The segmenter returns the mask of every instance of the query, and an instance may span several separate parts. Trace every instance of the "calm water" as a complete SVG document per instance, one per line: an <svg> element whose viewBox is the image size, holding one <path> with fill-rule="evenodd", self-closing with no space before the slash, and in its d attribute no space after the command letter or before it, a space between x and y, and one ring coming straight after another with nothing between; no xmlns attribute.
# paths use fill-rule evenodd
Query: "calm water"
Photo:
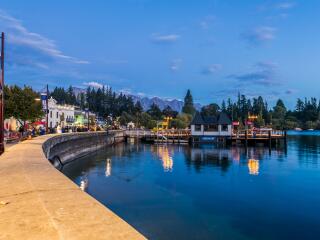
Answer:
<svg viewBox="0 0 320 240"><path fill-rule="evenodd" d="M320 162L319 158L320 136L289 136L287 151L279 149L270 151L266 148L249 148L247 152L242 148L220 149L210 145L199 147L177 146L135 145L125 144L104 150L67 165L64 169L64 173L91 195L104 204L150 239L291 239L320 239Z"/></svg>

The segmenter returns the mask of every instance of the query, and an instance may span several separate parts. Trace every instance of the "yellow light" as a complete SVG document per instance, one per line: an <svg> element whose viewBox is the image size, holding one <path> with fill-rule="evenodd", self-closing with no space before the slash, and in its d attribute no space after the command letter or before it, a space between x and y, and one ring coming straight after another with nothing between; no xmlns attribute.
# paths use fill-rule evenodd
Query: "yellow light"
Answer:
<svg viewBox="0 0 320 240"><path fill-rule="evenodd" d="M173 167L173 158L171 157L167 147L163 146L158 148L158 155L160 158L162 162L162 164L164 171L172 171Z"/></svg>
<svg viewBox="0 0 320 240"><path fill-rule="evenodd" d="M252 175L258 175L259 173L259 161L255 159L250 159L248 160L248 164L249 174Z"/></svg>

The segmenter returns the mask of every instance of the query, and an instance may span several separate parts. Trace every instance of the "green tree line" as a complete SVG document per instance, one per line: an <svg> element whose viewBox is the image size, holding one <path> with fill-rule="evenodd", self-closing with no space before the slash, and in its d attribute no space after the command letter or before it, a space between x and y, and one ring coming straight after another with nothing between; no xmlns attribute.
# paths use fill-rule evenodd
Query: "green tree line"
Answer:
<svg viewBox="0 0 320 240"><path fill-rule="evenodd" d="M320 129L320 102L316 98L304 99L304 101L299 98L297 100L296 105L294 110L289 110L281 99L277 99L275 106L270 108L266 100L260 96L256 98L249 98L244 95L238 94L237 101L232 101L229 97L226 102L225 99L220 105L216 103L212 103L206 106L202 107L201 112L204 115L211 115L221 111L226 112L231 117L233 121L239 121L243 125L248 118L249 114L256 115L255 125L259 127L266 126L272 127L275 129L292 129L296 128L309 129Z"/></svg>
<svg viewBox="0 0 320 240"><path fill-rule="evenodd" d="M61 104L69 104L76 105L83 109L86 108L104 118L111 116L120 120L121 124L125 125L129 122L133 122L139 127L153 128L157 125L157 121L161 121L164 117L168 116L172 117L171 127L180 128L187 128L196 111L194 104L192 95L190 90L188 90L184 99L184 105L180 114L169 106L165 107L162 111L156 104L152 104L150 108L145 111L139 101L135 102L131 97L122 93L118 94L110 88L101 87L97 89L89 87L85 91L76 95L71 86L66 89L57 87L49 94ZM256 115L255 125L259 127L265 126L269 126L275 129L292 129L296 128L309 129L320 129L320 102L316 98L304 99L297 99L295 109L291 110L286 107L283 101L280 98L273 107L269 107L267 101L260 96L256 98L249 98L244 95L239 94L235 101L229 98L220 104L212 103L202 107L201 113L208 116L213 115L220 111L227 113L233 121L239 121L242 126L248 118L249 114ZM21 87L14 85L12 86L5 86L4 90L5 108L5 118L13 116L23 122L28 121L34 121L40 119L44 114L41 108L41 102L35 100L41 96L29 86Z"/></svg>

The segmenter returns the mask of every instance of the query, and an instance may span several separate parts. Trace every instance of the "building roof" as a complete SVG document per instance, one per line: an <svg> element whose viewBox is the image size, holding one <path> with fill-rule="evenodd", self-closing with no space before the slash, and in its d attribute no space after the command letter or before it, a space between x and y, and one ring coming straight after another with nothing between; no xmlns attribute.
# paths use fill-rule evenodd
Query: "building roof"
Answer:
<svg viewBox="0 0 320 240"><path fill-rule="evenodd" d="M231 125L232 122L226 113L220 112L218 114L211 116L204 116L197 112L194 117L192 121L191 120L191 125L200 124L202 125L207 124L218 124L225 125L223 124Z"/></svg>

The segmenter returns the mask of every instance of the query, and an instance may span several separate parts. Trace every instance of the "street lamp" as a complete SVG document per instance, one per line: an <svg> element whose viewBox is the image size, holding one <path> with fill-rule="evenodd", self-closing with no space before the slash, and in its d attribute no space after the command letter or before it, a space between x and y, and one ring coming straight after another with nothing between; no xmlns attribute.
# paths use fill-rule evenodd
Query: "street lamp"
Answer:
<svg viewBox="0 0 320 240"><path fill-rule="evenodd" d="M85 112L87 113L87 131L89 131L89 109L87 108L85 108Z"/></svg>

